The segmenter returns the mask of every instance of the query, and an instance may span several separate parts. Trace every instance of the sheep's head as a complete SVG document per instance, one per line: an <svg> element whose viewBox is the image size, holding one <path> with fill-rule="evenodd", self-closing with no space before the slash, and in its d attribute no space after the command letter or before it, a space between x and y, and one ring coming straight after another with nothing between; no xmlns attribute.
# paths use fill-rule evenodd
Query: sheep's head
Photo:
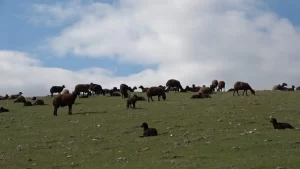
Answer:
<svg viewBox="0 0 300 169"><path fill-rule="evenodd" d="M139 126L142 127L146 129L148 128L148 124L145 122L141 124L143 125Z"/></svg>
<svg viewBox="0 0 300 169"><path fill-rule="evenodd" d="M65 85L62 85L62 88L65 88Z"/></svg>
<svg viewBox="0 0 300 169"><path fill-rule="evenodd" d="M270 120L271 123L273 124L277 124L277 122L276 118L272 117Z"/></svg>
<svg viewBox="0 0 300 169"><path fill-rule="evenodd" d="M255 95L255 91L254 90L250 92L253 93L251 94Z"/></svg>

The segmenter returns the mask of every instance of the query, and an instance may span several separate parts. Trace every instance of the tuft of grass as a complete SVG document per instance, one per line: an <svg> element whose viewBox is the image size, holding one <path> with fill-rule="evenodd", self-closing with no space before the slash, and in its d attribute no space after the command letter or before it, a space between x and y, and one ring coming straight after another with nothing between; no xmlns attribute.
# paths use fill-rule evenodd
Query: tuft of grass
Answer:
<svg viewBox="0 0 300 169"><path fill-rule="evenodd" d="M0 101L0 106L10 109L10 113L0 113L0 163L1 169L30 168L50 168L54 169L85 168L93 169L100 168L111 169L134 168L152 169L157 168L165 169L186 168L225 169L223 168L271 169L282 167L293 169L298 169L300 165L300 149L299 130L274 130L268 118L272 115L278 120L291 123L296 128L300 126L299 92L263 91L259 91L256 96L251 95L243 97L233 96L231 92L216 93L211 99L189 99L193 93L177 93L171 92L167 93L167 100L158 102L155 96L154 102L142 101L137 102L137 109L126 109L125 104L126 100L120 97L98 96L87 98L77 98L76 103L73 107L73 115L67 115L67 107L59 108L57 117L53 116L52 98L48 97L43 98L48 105L43 106L25 107L20 103L13 103L13 101ZM153 137L140 138L144 130L139 127L143 122L147 122L149 126L158 129L159 136ZM135 93L144 97L146 93Z"/></svg>

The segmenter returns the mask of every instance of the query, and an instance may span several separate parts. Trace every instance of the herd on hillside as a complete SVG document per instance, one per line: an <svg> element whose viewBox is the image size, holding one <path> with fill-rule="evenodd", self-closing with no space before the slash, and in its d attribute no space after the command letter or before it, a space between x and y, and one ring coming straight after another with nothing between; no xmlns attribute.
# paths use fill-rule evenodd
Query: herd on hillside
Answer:
<svg viewBox="0 0 300 169"><path fill-rule="evenodd" d="M130 97L130 93L137 89L136 85L132 88L125 84L121 84L119 90L117 87L113 87L113 89L103 89L101 85L97 84L89 83L91 84L80 84L76 85L74 91L70 92L64 85L60 86L52 86L50 89L50 95L52 98L55 93L58 93L54 98L52 103L54 108L53 113L54 116L57 116L57 111L59 107L63 107L68 106L68 114L72 116L72 106L75 102L77 96L81 98L88 98L89 96L102 94L104 97L107 93L111 96L118 96L123 98L127 98L126 103L127 110L129 107L134 108L137 101L143 101L147 100L144 97L135 95L131 96ZM215 94L215 91L225 91L225 82L223 81L213 80L210 86L208 87L204 85L202 87L198 86L192 85L192 87L187 86L183 88L179 80L171 79L167 81L165 86L160 85L156 87L157 86L150 87L138 86L143 91L141 92L145 92L148 98L148 103L150 100L154 101L152 97L157 96L159 102L161 97L165 102L166 98L166 93L170 91L181 92L199 92L196 94L191 96L192 99L196 99L211 98L210 94ZM42 99L34 97L31 98L34 102L29 101L29 99L24 97L22 91L17 94L0 96L0 100L10 100L14 99L14 103L22 103L26 106L45 105L44 101ZM233 91L233 97L236 92L238 96L240 96L238 91L243 89L243 96L249 90L255 96L255 92L252 88L247 82L237 81L232 88L227 91L229 92ZM271 117L271 122L275 129L288 128L294 128L286 123L278 123L275 118ZM295 87L293 84L291 88L288 88L286 83L282 83L274 86L272 90L290 91L294 91ZM157 130L149 129L147 123L146 123L141 126L145 131L144 136L154 135L150 133L147 134L147 131L151 131L157 134ZM3 107L0 107L0 113L5 112L9 112L9 110ZM295 89L300 91L300 86Z"/></svg>

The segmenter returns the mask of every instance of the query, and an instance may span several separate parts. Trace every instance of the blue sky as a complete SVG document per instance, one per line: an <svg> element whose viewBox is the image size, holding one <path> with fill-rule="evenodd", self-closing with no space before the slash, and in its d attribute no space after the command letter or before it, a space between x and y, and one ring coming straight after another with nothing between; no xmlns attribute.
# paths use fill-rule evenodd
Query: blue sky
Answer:
<svg viewBox="0 0 300 169"><path fill-rule="evenodd" d="M124 76L141 71L147 67L125 63L116 62L116 60L104 58L88 58L68 56L61 58L51 57L51 54L38 49L38 46L43 43L46 38L52 36L56 35L63 29L65 25L54 27L49 27L42 25L36 25L28 21L33 14L31 6L36 3L43 3L48 4L55 3L55 0L1 0L0 13L0 19L2 23L0 27L0 49L7 50L15 50L32 53L45 63L43 65L50 67L60 67L73 70L77 70L90 67L101 67L109 69L115 72L116 75ZM300 24L298 17L300 13L300 1L294 0L289 0L285 1L281 0L265 0L269 8L280 16L288 18L295 25L299 26ZM69 62L72 57L72 62L67 65L63 63ZM107 0L101 0L104 2L110 2ZM154 66L149 68L155 68Z"/></svg>

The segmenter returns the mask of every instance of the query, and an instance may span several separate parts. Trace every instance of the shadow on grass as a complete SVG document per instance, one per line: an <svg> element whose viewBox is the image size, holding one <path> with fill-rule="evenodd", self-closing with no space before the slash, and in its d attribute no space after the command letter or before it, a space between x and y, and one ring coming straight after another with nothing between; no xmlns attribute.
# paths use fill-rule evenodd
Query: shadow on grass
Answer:
<svg viewBox="0 0 300 169"><path fill-rule="evenodd" d="M145 109L146 110L148 108L135 107L137 108L130 108L127 110L132 109L132 110L139 109Z"/></svg>
<svg viewBox="0 0 300 169"><path fill-rule="evenodd" d="M92 112L80 112L72 114L74 115L82 115L95 114L102 114L109 113L107 111L103 111L99 112L95 111L90 111Z"/></svg>

